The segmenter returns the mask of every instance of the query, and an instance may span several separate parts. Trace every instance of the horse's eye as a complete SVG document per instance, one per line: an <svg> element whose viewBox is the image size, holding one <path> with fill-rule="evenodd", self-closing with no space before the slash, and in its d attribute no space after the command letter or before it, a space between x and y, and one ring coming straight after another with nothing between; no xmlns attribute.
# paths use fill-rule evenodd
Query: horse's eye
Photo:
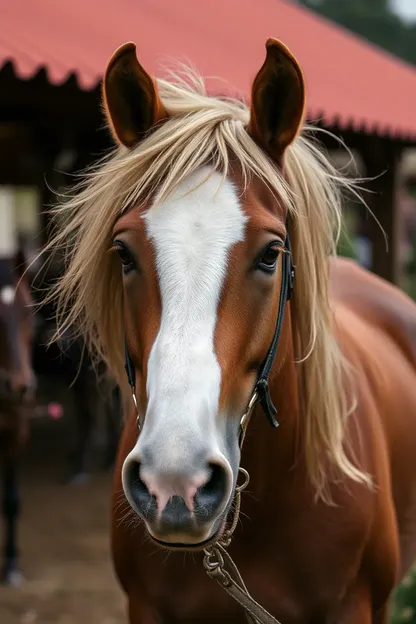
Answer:
<svg viewBox="0 0 416 624"><path fill-rule="evenodd" d="M270 245L264 252L259 259L257 263L257 268L265 272L271 273L275 271L277 265L277 261L281 247L276 245L274 246Z"/></svg>
<svg viewBox="0 0 416 624"><path fill-rule="evenodd" d="M121 262L123 266L123 271L126 273L134 268L134 261L133 257L131 253L125 244L120 241L115 241L114 246L119 256Z"/></svg>

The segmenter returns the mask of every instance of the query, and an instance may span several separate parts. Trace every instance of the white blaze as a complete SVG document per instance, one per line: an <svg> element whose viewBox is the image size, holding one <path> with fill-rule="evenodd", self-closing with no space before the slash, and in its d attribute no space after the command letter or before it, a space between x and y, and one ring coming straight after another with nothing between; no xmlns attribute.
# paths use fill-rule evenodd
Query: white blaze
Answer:
<svg viewBox="0 0 416 624"><path fill-rule="evenodd" d="M161 325L149 357L147 385L148 405L143 431L138 444L152 444L158 451L158 467L164 471L175 470L181 465L185 467L191 462L195 453L204 446L210 451L224 453L223 428L217 418L221 378L221 371L214 349L214 335L217 319L217 308L226 273L228 256L232 246L243 239L246 219L239 202L236 190L229 180L221 182L221 175L204 166L181 184L170 199L155 207L151 207L145 216L147 231L154 244L162 304ZM210 173L208 180L201 182Z"/></svg>

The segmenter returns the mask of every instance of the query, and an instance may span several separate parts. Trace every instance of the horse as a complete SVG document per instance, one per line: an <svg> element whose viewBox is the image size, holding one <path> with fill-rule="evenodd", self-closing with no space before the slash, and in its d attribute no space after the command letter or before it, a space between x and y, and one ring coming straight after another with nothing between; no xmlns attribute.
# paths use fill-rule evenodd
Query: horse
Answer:
<svg viewBox="0 0 416 624"><path fill-rule="evenodd" d="M202 78L190 69L156 80L138 61L134 43L123 44L110 59L103 80L103 109L116 145L73 189L70 198L55 209L65 223L49 244L53 249L65 245L67 267L61 282L47 295L57 300L60 333L74 324L118 380L128 407L117 458L112 497L112 557L117 579L125 593L129 624L242 623L245 613L251 623L316 624L387 624L391 593L416 556L416 304L396 287L349 260L335 256L342 216L342 199L346 192L360 193L358 184L337 172L305 120L306 87L300 64L282 42L269 38L264 61L252 83L250 102L207 92Z"/></svg>
<svg viewBox="0 0 416 624"><path fill-rule="evenodd" d="M5 534L1 580L6 585L18 585L22 579L19 563L17 539L17 525L20 509L20 498L18 478L19 462L28 437L30 413L34 406L36 380L32 367L32 347L34 332L34 321L31 307L32 299L28 282L25 273L25 262L23 252L19 251L15 258L7 257L0 257L0 449L0 456L2 491L2 512L4 520Z"/></svg>

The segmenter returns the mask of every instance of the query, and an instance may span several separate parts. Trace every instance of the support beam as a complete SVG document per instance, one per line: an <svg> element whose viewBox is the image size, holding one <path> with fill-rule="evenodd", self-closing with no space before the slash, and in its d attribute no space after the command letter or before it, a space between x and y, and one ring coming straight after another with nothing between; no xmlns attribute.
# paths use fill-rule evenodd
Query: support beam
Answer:
<svg viewBox="0 0 416 624"><path fill-rule="evenodd" d="M10 259L15 257L18 249L17 230L15 221L14 198L13 189L10 187L0 186L0 258L6 258Z"/></svg>
<svg viewBox="0 0 416 624"><path fill-rule="evenodd" d="M372 269L375 273L393 283L399 285L401 280L399 251L400 239L400 213L397 205L397 176L400 153L400 148L394 141L374 136L361 143L360 150L366 169L366 176L372 178L367 184L372 193L365 195L365 199L384 231L384 235L374 218L370 217L369 226L372 245Z"/></svg>
<svg viewBox="0 0 416 624"><path fill-rule="evenodd" d="M397 204L397 182L399 161L403 145L388 137L381 137L375 134L370 135L355 131L351 128L347 130L336 127L331 129L341 137L348 147L359 152L366 170L359 175L376 179L365 184L372 193L364 193L364 199L378 220L386 235L388 248L386 246L386 239L379 226L372 216L368 214L368 221L365 225L365 230L371 242L372 248L372 269L374 273L400 286L401 277L399 252L401 217ZM335 149L339 147L336 141L330 137L323 135L321 139L328 149Z"/></svg>

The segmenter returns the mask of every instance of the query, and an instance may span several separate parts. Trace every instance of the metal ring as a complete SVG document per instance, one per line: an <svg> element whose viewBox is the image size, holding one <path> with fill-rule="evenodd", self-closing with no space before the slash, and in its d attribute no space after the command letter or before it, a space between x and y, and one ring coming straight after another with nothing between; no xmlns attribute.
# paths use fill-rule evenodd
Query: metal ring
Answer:
<svg viewBox="0 0 416 624"><path fill-rule="evenodd" d="M242 492L248 485L250 481L250 476L248 472L248 471L241 467L239 467L239 473L240 473L244 474L245 480L241 485L235 487L236 491L237 492Z"/></svg>

